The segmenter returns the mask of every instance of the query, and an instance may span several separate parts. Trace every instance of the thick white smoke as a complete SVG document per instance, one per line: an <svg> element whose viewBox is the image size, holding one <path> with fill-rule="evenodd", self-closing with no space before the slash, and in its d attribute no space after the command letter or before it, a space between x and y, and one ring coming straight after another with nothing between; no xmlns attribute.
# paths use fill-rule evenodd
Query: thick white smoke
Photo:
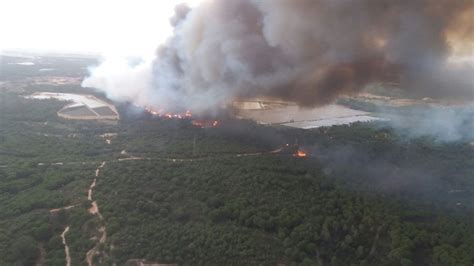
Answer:
<svg viewBox="0 0 474 266"><path fill-rule="evenodd" d="M171 20L175 34L163 45L158 48L155 59L131 66L124 62L107 61L91 71L91 76L83 81L83 86L98 88L115 101L127 101L160 109L206 111L228 103L237 98L262 96L294 101L303 106L323 104L333 101L338 95L356 92L369 82L396 79L401 81L404 88L429 97L462 96L472 97L472 77L458 74L466 71L451 70L446 63L452 46L446 36L455 36L458 43L472 43L473 28L469 16L474 10L474 1L464 0L375 1L371 0L347 1L313 0L209 0L192 9L182 5L176 7L176 14ZM457 17L468 18L461 21Z"/></svg>
<svg viewBox="0 0 474 266"><path fill-rule="evenodd" d="M153 101L152 96L154 95L151 84L152 76L151 68L152 62L148 61L142 62L137 65L130 65L128 61L124 59L111 58L106 60L97 67L91 69L93 74L84 80L82 84L83 87L93 87L104 91L109 98L119 102L133 102L139 105L152 105Z"/></svg>

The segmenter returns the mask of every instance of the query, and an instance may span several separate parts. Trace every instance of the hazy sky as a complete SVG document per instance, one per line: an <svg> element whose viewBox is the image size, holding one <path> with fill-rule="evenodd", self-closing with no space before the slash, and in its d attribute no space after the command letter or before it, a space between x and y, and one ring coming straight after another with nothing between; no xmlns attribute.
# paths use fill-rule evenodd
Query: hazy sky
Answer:
<svg viewBox="0 0 474 266"><path fill-rule="evenodd" d="M159 43L169 36L171 29L168 22L169 17L173 14L173 7L178 3L187 2L191 5L195 5L202 0L0 0L0 50L14 48L47 50L100 52L109 55L147 55L153 52Z"/></svg>

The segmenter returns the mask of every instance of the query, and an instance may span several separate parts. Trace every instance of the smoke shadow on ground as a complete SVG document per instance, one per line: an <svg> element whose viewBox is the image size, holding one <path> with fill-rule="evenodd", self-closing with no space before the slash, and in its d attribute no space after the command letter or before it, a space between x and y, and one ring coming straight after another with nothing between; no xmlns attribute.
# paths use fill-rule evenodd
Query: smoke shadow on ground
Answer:
<svg viewBox="0 0 474 266"><path fill-rule="evenodd" d="M449 209L453 208L474 210L474 205L469 202L474 202L474 181L472 177L474 166L470 161L474 156L474 146L467 144L441 144L422 138L417 140L399 141L393 144L386 145L368 144L357 144L313 145L305 148L320 164L325 174L342 180L344 186L357 191L365 191L369 193L380 193L401 198L407 200L426 203L438 207Z"/></svg>

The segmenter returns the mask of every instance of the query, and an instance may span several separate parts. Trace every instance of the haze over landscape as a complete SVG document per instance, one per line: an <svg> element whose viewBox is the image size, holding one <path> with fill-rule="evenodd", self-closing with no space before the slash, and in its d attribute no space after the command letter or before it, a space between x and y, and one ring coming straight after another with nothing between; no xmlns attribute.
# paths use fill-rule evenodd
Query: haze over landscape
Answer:
<svg viewBox="0 0 474 266"><path fill-rule="evenodd" d="M133 56L144 56L153 54L157 45L165 40L171 33L171 27L168 21L176 4L185 2L194 7L200 0L189 0L185 1L169 0L158 1L144 0L137 5L135 1L127 0L103 0L99 1L87 0L83 1L69 0L46 0L42 1L22 0L5 0L0 3L1 14L0 19L0 28L1 36L0 49L20 49L53 52L86 52L116 57Z"/></svg>
<svg viewBox="0 0 474 266"><path fill-rule="evenodd" d="M176 0L150 1L5 0L0 2L0 265L170 265L474 265L474 76L474 0L369 1L301 0Z"/></svg>

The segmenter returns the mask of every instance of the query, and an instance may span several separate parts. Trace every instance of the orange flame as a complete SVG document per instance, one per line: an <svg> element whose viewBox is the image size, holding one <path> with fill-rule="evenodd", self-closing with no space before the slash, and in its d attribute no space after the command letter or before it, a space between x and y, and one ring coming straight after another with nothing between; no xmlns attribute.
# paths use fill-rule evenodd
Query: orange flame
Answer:
<svg viewBox="0 0 474 266"><path fill-rule="evenodd" d="M197 120L193 120L192 122L192 126L193 125L197 127L202 127L200 128L204 127L204 125L201 121Z"/></svg>
<svg viewBox="0 0 474 266"><path fill-rule="evenodd" d="M191 111L187 110L186 112L182 113L174 113L166 112L162 109L157 110L150 107L144 107L145 111L154 116L162 118L173 119L191 119L193 116ZM197 120L192 120L191 124L197 127L204 128L216 127L220 124L218 120L199 120L195 119Z"/></svg>
<svg viewBox="0 0 474 266"><path fill-rule="evenodd" d="M192 113L189 110L184 113L170 113L168 112L164 113L162 109L158 110L156 110L150 107L145 107L145 111L149 113L154 116L171 119L188 119L192 117Z"/></svg>
<svg viewBox="0 0 474 266"><path fill-rule="evenodd" d="M305 157L307 156L306 152L302 151L303 150L299 150L292 156L299 157Z"/></svg>
<svg viewBox="0 0 474 266"><path fill-rule="evenodd" d="M193 120L191 124L197 127L204 128L217 127L219 123L219 121L217 120Z"/></svg>

